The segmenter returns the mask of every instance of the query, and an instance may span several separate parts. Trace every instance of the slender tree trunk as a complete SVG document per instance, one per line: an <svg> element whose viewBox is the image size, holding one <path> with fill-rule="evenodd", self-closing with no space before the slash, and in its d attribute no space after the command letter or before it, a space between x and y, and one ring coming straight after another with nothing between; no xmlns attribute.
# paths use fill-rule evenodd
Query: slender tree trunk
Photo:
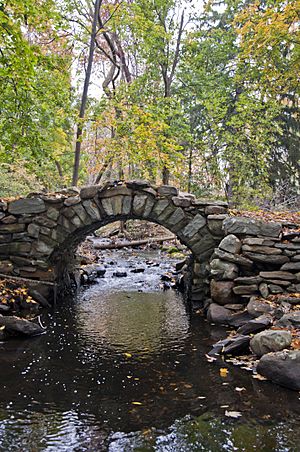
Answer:
<svg viewBox="0 0 300 452"><path fill-rule="evenodd" d="M187 189L189 193L191 191L192 173L192 167L193 151L191 146L189 154L188 169L188 184Z"/></svg>
<svg viewBox="0 0 300 452"><path fill-rule="evenodd" d="M79 171L80 161L81 147L83 128L83 121L85 114L88 92L92 68L95 46L95 41L97 32L97 28L98 14L100 6L101 0L96 0L94 4L94 11L90 41L89 49L88 62L84 83L83 91L81 101L79 116L77 126L76 140L75 149L75 155L73 171L72 185L76 186L78 182Z"/></svg>
<svg viewBox="0 0 300 452"><path fill-rule="evenodd" d="M56 160L55 163L59 176L61 180L62 186L63 184L63 177L64 177L62 169L60 162Z"/></svg>
<svg viewBox="0 0 300 452"><path fill-rule="evenodd" d="M170 172L169 170L165 165L162 170L162 181L164 185L168 185L169 184Z"/></svg>
<svg viewBox="0 0 300 452"><path fill-rule="evenodd" d="M179 61L180 47L184 25L184 11L182 11L178 32L175 52L174 57L169 75L168 74L168 67L165 63L161 65L161 70L164 86L164 98L171 98L171 86L174 79L176 69ZM168 185L170 177L170 170L164 165L162 172L162 176L163 184ZM165 27L165 23L163 23L164 29Z"/></svg>

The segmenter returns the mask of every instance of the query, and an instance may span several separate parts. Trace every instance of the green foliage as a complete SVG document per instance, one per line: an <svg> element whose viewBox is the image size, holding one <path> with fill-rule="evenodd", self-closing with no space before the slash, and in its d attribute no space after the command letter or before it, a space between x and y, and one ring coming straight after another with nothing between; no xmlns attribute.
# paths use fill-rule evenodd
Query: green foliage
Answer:
<svg viewBox="0 0 300 452"><path fill-rule="evenodd" d="M0 165L0 197L15 197L23 195L27 195L30 191L40 191L42 187L41 183L37 180L36 176L28 172L25 168L23 164L25 162L20 161L13 165L3 164Z"/></svg>
<svg viewBox="0 0 300 452"><path fill-rule="evenodd" d="M0 9L0 160L10 164L21 158L40 178L44 175L38 170L46 162L52 162L52 172L56 171L54 162L58 160L69 148L71 136L69 119L70 115L70 78L67 67L68 59L64 53L64 43L60 42L60 48L56 43L57 33L55 29L58 25L59 17L53 1L48 0L32 1L28 0L24 2L13 0L5 3ZM49 173L44 176L46 181L49 177Z"/></svg>
<svg viewBox="0 0 300 452"><path fill-rule="evenodd" d="M259 91L257 84L253 82L252 68L240 59L240 48L236 32L232 25L234 15L242 7L242 2L225 1L223 13L211 2L200 19L198 29L190 33L185 44L185 57L180 76L183 83L180 88L189 117L196 147L195 154L200 157L213 184L217 187L222 188L230 199L239 205L246 200L264 197L269 184L269 175L270 157L278 136L281 132L281 126L277 119L280 109L277 102L271 97Z"/></svg>
<svg viewBox="0 0 300 452"><path fill-rule="evenodd" d="M90 182L107 170L110 177L144 177L158 182L163 170L169 170L175 184L200 196L225 196L237 205L260 203L287 179L296 187L299 179L299 23L299 0L251 2L244 0L209 0L201 13L173 0L139 0L118 2L102 1L99 13L104 26L98 29L92 79L103 83L103 95L94 100L91 92L87 104L87 111L80 123L83 127L81 171L81 182ZM48 190L70 183L73 132L79 102L71 87L72 58L77 56L81 73L76 74L78 84L82 81L91 29L91 2L43 0L10 0L0 5L0 160L13 169L18 161Z"/></svg>

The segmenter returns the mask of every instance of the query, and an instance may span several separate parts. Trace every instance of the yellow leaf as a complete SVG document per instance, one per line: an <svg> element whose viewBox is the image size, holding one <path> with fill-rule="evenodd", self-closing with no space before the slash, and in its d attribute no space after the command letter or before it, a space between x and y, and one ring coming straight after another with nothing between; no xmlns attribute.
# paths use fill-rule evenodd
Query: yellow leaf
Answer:
<svg viewBox="0 0 300 452"><path fill-rule="evenodd" d="M132 354L125 352L124 355L125 357L130 358L132 357Z"/></svg>
<svg viewBox="0 0 300 452"><path fill-rule="evenodd" d="M227 377L228 373L228 369L226 368L220 368L220 376L223 377Z"/></svg>
<svg viewBox="0 0 300 452"><path fill-rule="evenodd" d="M137 401L130 402L134 405L142 405L142 403Z"/></svg>

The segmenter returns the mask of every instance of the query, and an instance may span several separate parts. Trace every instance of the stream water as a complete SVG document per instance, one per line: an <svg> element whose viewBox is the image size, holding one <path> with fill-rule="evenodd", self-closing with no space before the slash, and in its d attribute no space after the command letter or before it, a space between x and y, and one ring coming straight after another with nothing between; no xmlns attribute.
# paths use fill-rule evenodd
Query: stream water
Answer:
<svg viewBox="0 0 300 452"><path fill-rule="evenodd" d="M96 284L82 290L75 299L61 300L56 309L43 314L42 319L47 328L47 334L28 340L12 340L0 344L1 353L0 392L0 451L48 451L106 451L113 452L140 451L180 452L193 451L300 451L300 406L299 393L281 388L268 382L254 380L250 373L230 366L227 378L220 376L221 363L209 363L205 357L210 345L225 336L225 329L210 326L199 315L189 315L181 296L172 290L161 291L159 278L172 264L161 255L123 251L107 254L103 263L107 268L105 278L99 278ZM225 411L238 411L242 415L237 419L226 417ZM128 276L123 278L114 277L112 273L126 269ZM145 268L143 273L131 273L133 268Z"/></svg>

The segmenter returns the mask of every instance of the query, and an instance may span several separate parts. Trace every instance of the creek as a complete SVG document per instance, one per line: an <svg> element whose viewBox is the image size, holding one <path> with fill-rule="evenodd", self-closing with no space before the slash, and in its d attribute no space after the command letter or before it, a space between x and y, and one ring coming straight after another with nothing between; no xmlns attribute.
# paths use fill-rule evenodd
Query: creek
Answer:
<svg viewBox="0 0 300 452"><path fill-rule="evenodd" d="M103 263L106 267L105 277L97 279L96 284L82 288L76 297L58 301L55 310L43 311L42 321L47 327L47 334L28 340L12 339L0 345L1 352L0 395L0 450L29 452L46 451L104 451L115 452L138 451L182 452L193 451L298 451L300 442L300 406L299 393L281 388L268 382L253 379L252 374L231 366L226 377L220 374L222 363L208 362L205 356L212 344L226 335L224 328L209 325L201 316L188 311L181 295L172 290L161 290L160 274L170 270L175 261L157 251L145 252L121 250L104 254ZM226 411L241 413L240 417L232 418L225 415ZM127 277L114 277L115 271L127 271ZM130 271L137 268L145 270L137 274Z"/></svg>

